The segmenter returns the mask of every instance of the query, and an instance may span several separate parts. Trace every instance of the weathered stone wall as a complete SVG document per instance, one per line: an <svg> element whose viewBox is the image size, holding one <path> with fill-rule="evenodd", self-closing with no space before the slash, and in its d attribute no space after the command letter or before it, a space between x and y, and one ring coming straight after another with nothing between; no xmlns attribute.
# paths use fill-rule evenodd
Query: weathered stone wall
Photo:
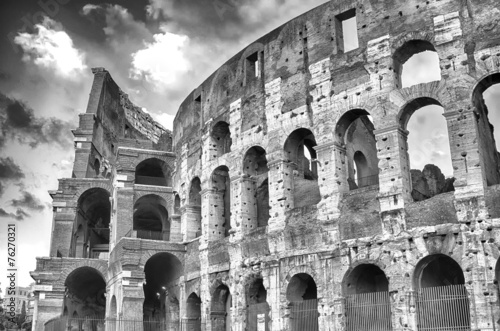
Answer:
<svg viewBox="0 0 500 331"><path fill-rule="evenodd" d="M59 190L53 193L55 211L51 255L67 256L78 195L91 186L106 186L112 197L110 257L108 263L106 316L142 320L146 285L145 265L160 254L166 254L179 263L165 266L179 273L179 278L169 282L162 298L169 311L179 311L176 321L189 317L187 298L193 293L201 299L201 322L204 330L222 330L220 323L231 321L232 330L244 330L250 326L249 289L256 280L262 280L269 308L268 327L273 331L294 329L294 300L304 298L293 277L308 275L316 285L319 330L345 330L347 326L346 297L353 292L349 278L358 266L369 265L386 275L392 330L417 330L415 294L420 288L421 261L441 255L459 264L468 296L471 328L478 330L498 329L500 309L497 290L500 226L497 196L498 167L485 110L477 105L474 91L483 91L498 79L487 78L499 73L500 35L499 17L500 5L496 0L460 1L456 0L404 1L332 0L298 17L267 34L231 58L185 99L175 117L172 154L168 137L127 101L105 70L96 70L87 113L80 116L80 127L75 131L76 151L74 179L61 180ZM406 124L415 110L430 104L443 106L448 127L455 190L420 202L413 202ZM134 203L146 194L162 198L171 217L171 242L133 237ZM251 211L258 203L252 184L258 177L245 171L245 156L254 145L264 149L269 183L269 219L266 226L257 227ZM404 61L424 49L438 52L442 80L401 88L400 75ZM136 184L135 169L143 160L159 159L171 169L172 187L156 187ZM351 185L354 152L361 151L371 162L367 169L379 179L359 189ZM40 288L39 293L47 292L46 298L37 297L41 321L60 310L61 293ZM344 53L342 21L355 13L360 47ZM55 284L60 267L39 264L33 275L44 285ZM94 179L94 160L110 157L111 179ZM356 121L364 121L365 127L348 129ZM181 204L174 213L174 195ZM101 104L103 90L108 96L107 103ZM232 304L224 303L230 291ZM109 311L114 301L117 311ZM119 120L111 122L117 113Z"/></svg>

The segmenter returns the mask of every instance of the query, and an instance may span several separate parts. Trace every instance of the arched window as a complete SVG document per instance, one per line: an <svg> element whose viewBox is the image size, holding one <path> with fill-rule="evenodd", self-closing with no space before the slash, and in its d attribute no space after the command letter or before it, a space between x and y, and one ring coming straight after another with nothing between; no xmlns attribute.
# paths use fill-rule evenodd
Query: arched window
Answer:
<svg viewBox="0 0 500 331"><path fill-rule="evenodd" d="M340 146L344 146L346 150L346 158L347 168L346 170L348 175L347 182L350 190L372 185L376 185L379 183L378 172L379 171L376 144L374 133L374 126L372 122L371 117L367 111L363 109L354 109L345 113L338 121L336 127L336 136L337 142Z"/></svg>
<svg viewBox="0 0 500 331"><path fill-rule="evenodd" d="M424 258L416 265L414 276L414 285L417 292L416 298L417 318L417 328L420 330L433 330L437 329L458 330L470 330L470 305L463 272L459 264L451 258L443 254L435 254Z"/></svg>
<svg viewBox="0 0 500 331"><path fill-rule="evenodd" d="M429 41L423 40L410 40L405 43L395 52L393 57L394 63L394 68L396 75L396 81L397 87L402 88L422 83L441 80L441 73L439 61L439 57L434 46Z"/></svg>
<svg viewBox="0 0 500 331"><path fill-rule="evenodd" d="M186 327L187 330L201 331L201 300L196 293L191 293L188 298L186 302L186 317L183 323Z"/></svg>
<svg viewBox="0 0 500 331"><path fill-rule="evenodd" d="M186 208L187 232L187 241L198 237L202 235L201 220L201 182L199 178L195 177L191 182L189 189L189 197L188 204Z"/></svg>
<svg viewBox="0 0 500 331"><path fill-rule="evenodd" d="M106 257L109 250L109 241L110 237L109 226L111 214L111 205L109 200L110 194L106 190L99 188L93 188L84 192L78 200L75 227L73 238L73 249L72 256L76 257L97 258L102 258Z"/></svg>
<svg viewBox="0 0 500 331"><path fill-rule="evenodd" d="M174 199L174 214L176 215L180 215L180 196L177 194L175 194Z"/></svg>
<svg viewBox="0 0 500 331"><path fill-rule="evenodd" d="M103 318L106 310L106 300L105 296L106 290L106 283L99 271L91 267L80 267L71 272L67 277L64 284L66 288L65 304L70 310L75 311L84 312L85 316L79 316L79 318L88 317L97 318L95 317Z"/></svg>
<svg viewBox="0 0 500 331"><path fill-rule="evenodd" d="M475 109L478 135L477 139L480 153L479 154L482 170L488 186L500 183L500 175L498 167L500 163L500 157L498 153L500 138L500 72L486 77L479 82L473 92L473 105ZM497 130L493 130L496 126Z"/></svg>
<svg viewBox="0 0 500 331"><path fill-rule="evenodd" d="M162 198L156 195L151 194L142 197L134 204L133 225L133 230L136 231L137 238L156 240L163 240L168 241L170 237L170 221L167 209L166 201Z"/></svg>
<svg viewBox="0 0 500 331"><path fill-rule="evenodd" d="M212 330L223 331L227 331L231 330L232 323L231 319L232 297L228 287L222 284L217 287L212 296L211 309Z"/></svg>
<svg viewBox="0 0 500 331"><path fill-rule="evenodd" d="M302 128L292 132L287 139L284 146L285 156L288 160L293 163L296 168L293 174L294 185L293 200L295 208L316 205L321 199L318 182L318 175L316 159L317 159L316 152L314 148L316 141L312 131Z"/></svg>
<svg viewBox="0 0 500 331"><path fill-rule="evenodd" d="M247 297L247 325L246 330L252 331L263 330L269 331L269 320L270 322L269 314L270 308L267 302L267 291L264 286L262 278L258 278L252 282L248 288ZM261 317L264 316L264 319Z"/></svg>
<svg viewBox="0 0 500 331"><path fill-rule="evenodd" d="M213 207L216 214L214 214L213 224L210 224L210 230L212 233L212 238L216 238L227 237L231 228L230 218L231 220L231 205L230 196L231 191L229 171L226 166L220 166L214 170L211 176L211 184L214 191L214 196Z"/></svg>
<svg viewBox="0 0 500 331"><path fill-rule="evenodd" d="M99 177L100 173L100 163L98 159L96 158L94 162L94 165L95 177Z"/></svg>
<svg viewBox="0 0 500 331"><path fill-rule="evenodd" d="M287 288L286 295L287 299L290 303L291 308L289 326L291 331L301 331L306 330L315 331L319 330L318 323L318 312L317 287L315 281L310 275L304 273L300 273L295 275L291 278Z"/></svg>
<svg viewBox="0 0 500 331"><path fill-rule="evenodd" d="M211 133L212 144L211 148L214 152L211 154L213 158L219 157L231 151L232 141L228 123L221 121L213 126Z"/></svg>
<svg viewBox="0 0 500 331"><path fill-rule="evenodd" d="M143 312L143 321L145 330L159 330L161 325L166 324L167 312L166 302L167 298L172 298L174 294L171 289L173 282L179 278L183 272L183 268L182 264L177 257L169 253L157 253L148 259L144 267L145 279L143 286L144 295ZM172 314L167 318L170 320L179 320L178 311L177 309L177 316L172 316Z"/></svg>
<svg viewBox="0 0 500 331"><path fill-rule="evenodd" d="M447 126L447 123L443 115L443 109L440 104L436 100L429 98L418 98L408 103L404 108L400 118L400 124L402 129L408 131L408 149L409 161L412 190L411 195L415 201L421 201L442 193L454 191L453 181L454 182Z"/></svg>
<svg viewBox="0 0 500 331"><path fill-rule="evenodd" d="M357 266L350 272L346 276L343 283L343 289L346 301L346 331L369 330L392 330L390 303L389 291L388 286L389 282L383 271L375 265L371 264L362 264Z"/></svg>
<svg viewBox="0 0 500 331"><path fill-rule="evenodd" d="M269 195L268 172L266 153L262 147L254 146L246 152L243 162L243 171L251 180L245 182L247 191L247 194L242 198L246 198L242 212L243 213L242 217L247 230L253 229L257 227L267 226L269 217Z"/></svg>
<svg viewBox="0 0 500 331"><path fill-rule="evenodd" d="M167 164L163 161L159 159L155 158L151 158L143 161L136 166L135 177L135 183L145 185L166 186L171 187L171 173L169 168Z"/></svg>

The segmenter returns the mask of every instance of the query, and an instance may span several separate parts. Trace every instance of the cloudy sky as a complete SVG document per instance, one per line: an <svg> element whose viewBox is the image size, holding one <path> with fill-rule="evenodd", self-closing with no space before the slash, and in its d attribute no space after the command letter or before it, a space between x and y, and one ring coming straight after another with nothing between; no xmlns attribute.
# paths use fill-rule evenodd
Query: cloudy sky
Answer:
<svg viewBox="0 0 500 331"><path fill-rule="evenodd" d="M103 67L108 69L119 86L130 95L133 102L143 107L167 128L171 128L171 121L181 100L230 57L254 40L294 17L326 1L324 0L119 0L106 3L87 0L1 0L0 6L0 149L0 281L5 288L6 254L6 223L15 222L18 228L19 285L27 285L32 281L28 272L35 269L35 256L48 256L52 214L48 190L57 189L57 178L70 177L74 154L71 130L77 127L78 114L85 111L92 80L91 67ZM435 162L449 159L446 153L447 136L443 136L441 128L418 111L415 116L417 124L433 132L426 144L439 152L432 156L427 149L421 152ZM439 118L439 108L430 112ZM436 140L443 149L436 149ZM426 66L429 58L419 64ZM420 143L425 137L415 137Z"/></svg>

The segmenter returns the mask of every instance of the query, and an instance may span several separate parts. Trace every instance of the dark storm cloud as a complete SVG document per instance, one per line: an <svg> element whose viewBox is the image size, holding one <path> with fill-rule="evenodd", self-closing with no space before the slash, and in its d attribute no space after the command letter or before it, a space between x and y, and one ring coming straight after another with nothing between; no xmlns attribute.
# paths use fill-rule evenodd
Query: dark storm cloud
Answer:
<svg viewBox="0 0 500 331"><path fill-rule="evenodd" d="M0 122L1 126L0 147L4 145L6 139L13 138L32 147L36 147L40 144L57 144L63 147L69 147L72 143L72 139L70 131L74 126L69 123L56 118L43 118L35 116L33 110L29 108L21 101L9 98L4 95L0 94Z"/></svg>
<svg viewBox="0 0 500 331"><path fill-rule="evenodd" d="M5 158L0 158L0 180L18 180L24 178L25 176L23 172L19 166L9 157Z"/></svg>
<svg viewBox="0 0 500 331"><path fill-rule="evenodd" d="M22 209L18 208L15 213L8 212L2 208L0 208L0 218L11 218L16 220L21 221L25 219L25 217L29 217L30 215L24 211Z"/></svg>
<svg viewBox="0 0 500 331"><path fill-rule="evenodd" d="M46 205L42 202L35 196L28 192L25 191L21 193L23 194L23 195L21 199L14 199L11 201L11 205L15 207L28 208L26 209L37 210L42 210L46 208Z"/></svg>
<svg viewBox="0 0 500 331"><path fill-rule="evenodd" d="M12 182L17 182L25 177L24 173L20 167L9 157L5 158L0 158L0 197L3 195L6 185L4 184Z"/></svg>

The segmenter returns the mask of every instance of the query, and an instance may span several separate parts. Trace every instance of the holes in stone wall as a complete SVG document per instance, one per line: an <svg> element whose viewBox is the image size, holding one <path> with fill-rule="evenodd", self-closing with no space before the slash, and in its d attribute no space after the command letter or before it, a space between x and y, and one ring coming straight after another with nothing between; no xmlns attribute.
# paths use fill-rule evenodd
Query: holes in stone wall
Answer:
<svg viewBox="0 0 500 331"><path fill-rule="evenodd" d="M335 22L337 41L337 48L340 53L346 53L359 47L358 33L357 28L356 12L355 8L353 8L340 14L335 17Z"/></svg>
<svg viewBox="0 0 500 331"><path fill-rule="evenodd" d="M441 80L441 72L439 60L439 57L434 46L429 42L425 40L412 40L405 43L395 52L393 56L397 87L402 88L418 84Z"/></svg>
<svg viewBox="0 0 500 331"><path fill-rule="evenodd" d="M229 173L229 169L225 166L220 166L214 170L211 176L211 182L213 191L218 197L213 207L216 214L213 220L215 222L214 227L218 232L215 237L227 237L231 228L231 203L230 199L231 191L231 186Z"/></svg>

